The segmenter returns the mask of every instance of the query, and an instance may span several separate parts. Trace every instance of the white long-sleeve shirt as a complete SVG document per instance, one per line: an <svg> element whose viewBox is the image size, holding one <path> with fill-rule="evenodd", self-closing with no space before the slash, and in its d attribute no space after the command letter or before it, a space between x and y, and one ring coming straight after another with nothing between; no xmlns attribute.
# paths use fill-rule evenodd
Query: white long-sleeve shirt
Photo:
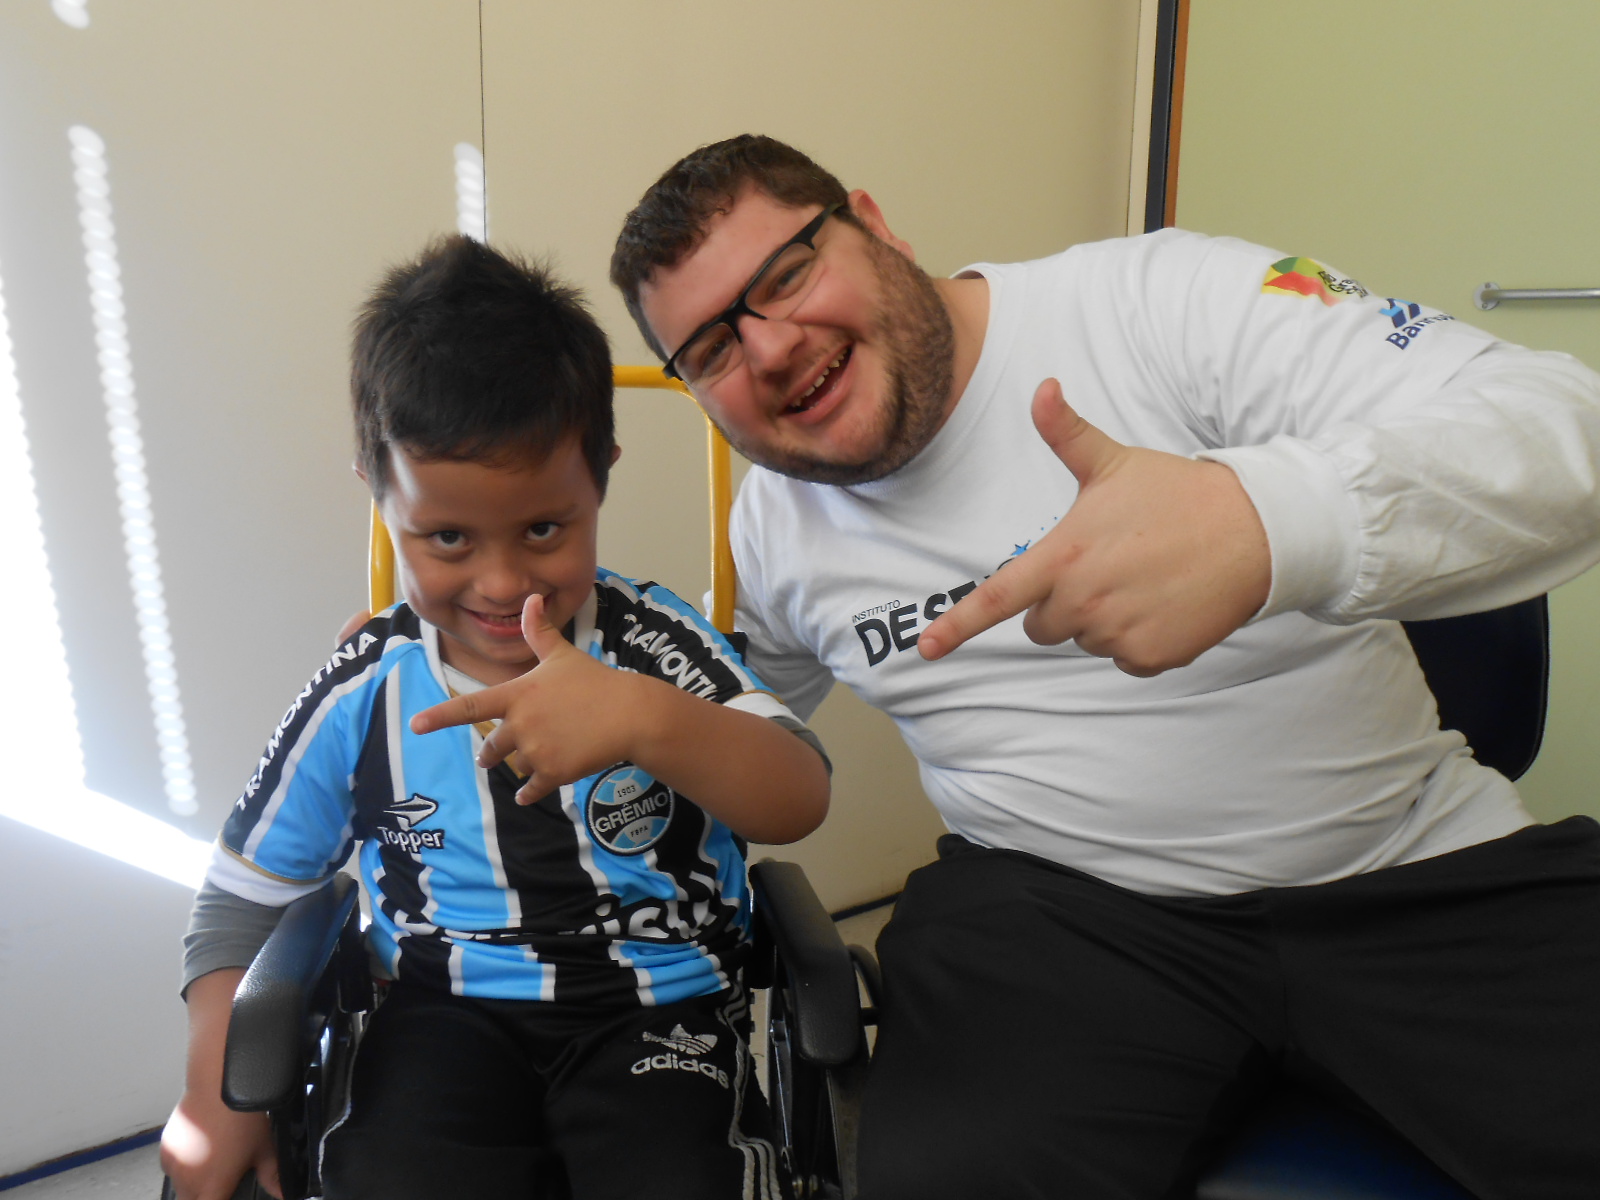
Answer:
<svg viewBox="0 0 1600 1200"><path fill-rule="evenodd" d="M1170 232L1081 246L1037 263L974 266L990 283L990 319L978 367L945 427L914 461L885 479L849 488L806 484L757 469L745 481L734 516L741 627L752 636L751 663L803 716L838 678L896 720L949 827L980 844L1028 850L1141 892L1198 895L1319 882L1466 847L1530 823L1510 782L1472 760L1459 734L1439 730L1434 703L1395 620L1487 609L1546 591L1600 560L1600 378L1567 356L1512 347L1431 309L1375 294L1315 263L1235 241ZM1043 378L1058 378L1075 409L1118 441L1227 462L1238 474L1264 522L1274 564L1271 596L1259 617L1185 668L1138 680L1073 645L1034 646L1015 617L932 664L915 653L916 634L936 614L1053 526L1072 505L1077 483L1031 427L1030 398Z"/></svg>

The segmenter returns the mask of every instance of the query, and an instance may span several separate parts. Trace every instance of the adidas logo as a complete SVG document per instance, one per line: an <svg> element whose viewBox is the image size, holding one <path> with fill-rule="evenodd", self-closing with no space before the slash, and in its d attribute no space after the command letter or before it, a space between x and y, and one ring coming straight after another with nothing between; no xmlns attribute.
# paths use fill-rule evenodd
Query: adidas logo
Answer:
<svg viewBox="0 0 1600 1200"><path fill-rule="evenodd" d="M718 1044L718 1037L713 1034L691 1035L679 1024L665 1037L647 1031L642 1033L643 1040L669 1047L666 1053L646 1057L633 1064L630 1070L633 1075L642 1075L654 1071L683 1071L703 1075L727 1090L730 1086L729 1076L712 1062L692 1057L705 1054Z"/></svg>
<svg viewBox="0 0 1600 1200"><path fill-rule="evenodd" d="M668 1036L663 1037L647 1031L642 1034L643 1040L664 1045L681 1053L697 1055L705 1054L716 1046L718 1039L716 1034L690 1035L680 1023L676 1025Z"/></svg>

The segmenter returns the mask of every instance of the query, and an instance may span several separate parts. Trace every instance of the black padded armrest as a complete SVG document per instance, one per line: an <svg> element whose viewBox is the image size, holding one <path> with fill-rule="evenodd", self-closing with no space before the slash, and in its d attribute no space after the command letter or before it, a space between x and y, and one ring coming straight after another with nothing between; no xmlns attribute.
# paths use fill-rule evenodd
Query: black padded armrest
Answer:
<svg viewBox="0 0 1600 1200"><path fill-rule="evenodd" d="M840 1066L854 1059L863 1040L856 967L834 924L798 864L768 860L756 864L749 870L757 919L774 944L781 971L788 978L793 1047L801 1059L819 1066Z"/></svg>
<svg viewBox="0 0 1600 1200"><path fill-rule="evenodd" d="M358 885L342 873L318 890L287 905L277 926L249 968L236 993L227 1040L222 1091L225 1103L239 1111L264 1111L281 1106L301 1087L305 1070L305 1040L318 989L338 947L342 931L358 901Z"/></svg>
<svg viewBox="0 0 1600 1200"><path fill-rule="evenodd" d="M1516 780L1532 766L1544 733L1549 677L1549 628L1546 596L1540 596L1501 609L1447 618L1403 623L1426 679L1437 700L1442 727L1461 731L1478 761Z"/></svg>

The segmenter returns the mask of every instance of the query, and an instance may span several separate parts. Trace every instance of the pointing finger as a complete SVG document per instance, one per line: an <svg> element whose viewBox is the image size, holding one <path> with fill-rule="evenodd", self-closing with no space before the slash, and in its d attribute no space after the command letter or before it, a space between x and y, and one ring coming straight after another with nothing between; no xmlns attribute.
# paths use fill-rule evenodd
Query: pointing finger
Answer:
<svg viewBox="0 0 1600 1200"><path fill-rule="evenodd" d="M1028 609L1049 594L1051 581L1047 568L1034 565L1044 561L1025 553L1006 568L992 576L932 622L918 638L918 649L924 659L932 661L944 656L974 636Z"/></svg>
<svg viewBox="0 0 1600 1200"><path fill-rule="evenodd" d="M489 694L493 689L457 697L419 712L411 718L410 727L415 734L426 734L450 727L472 724L503 713L489 711L494 707L492 698Z"/></svg>

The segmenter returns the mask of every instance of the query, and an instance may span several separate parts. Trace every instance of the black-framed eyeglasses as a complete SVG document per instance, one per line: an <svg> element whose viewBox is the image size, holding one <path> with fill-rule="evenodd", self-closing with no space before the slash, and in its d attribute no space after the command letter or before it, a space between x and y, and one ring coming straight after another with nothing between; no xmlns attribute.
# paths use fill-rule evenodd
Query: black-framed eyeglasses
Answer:
<svg viewBox="0 0 1600 1200"><path fill-rule="evenodd" d="M817 278L815 237L826 220L842 206L837 203L827 206L766 260L737 298L726 309L697 328L667 360L663 373L692 385L712 385L736 368L744 359L742 339L738 329L739 317L750 316L762 320L787 318L803 302Z"/></svg>

